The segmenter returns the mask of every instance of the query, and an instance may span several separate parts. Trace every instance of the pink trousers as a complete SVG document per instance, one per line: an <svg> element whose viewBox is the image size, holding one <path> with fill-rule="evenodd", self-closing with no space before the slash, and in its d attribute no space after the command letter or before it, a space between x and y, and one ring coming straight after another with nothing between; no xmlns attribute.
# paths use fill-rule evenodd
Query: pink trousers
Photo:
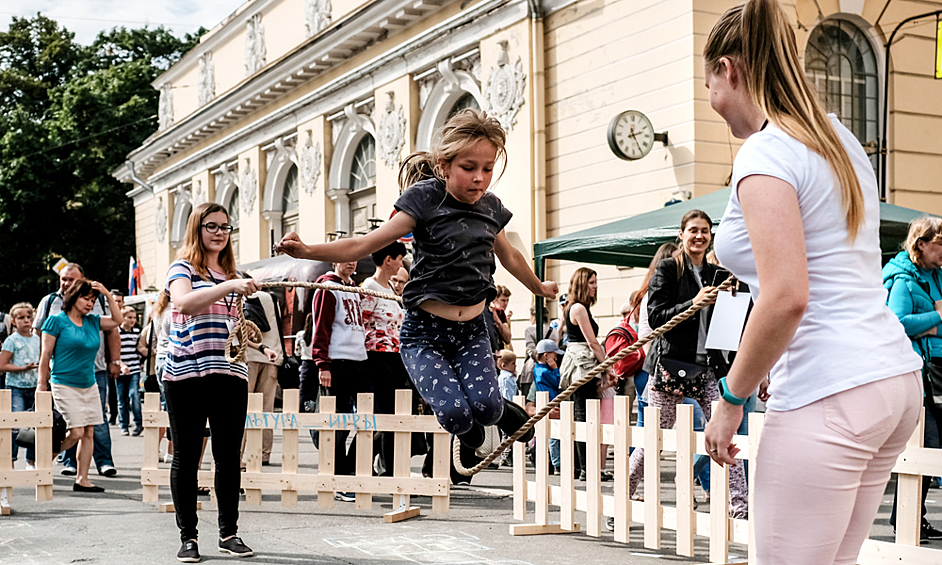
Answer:
<svg viewBox="0 0 942 565"><path fill-rule="evenodd" d="M863 543L868 535L893 467L913 432L921 413L923 394L921 374L917 371L863 385L828 397L792 411L767 411L757 456L754 506L751 510L755 523L758 564L809 565L854 564Z"/></svg>

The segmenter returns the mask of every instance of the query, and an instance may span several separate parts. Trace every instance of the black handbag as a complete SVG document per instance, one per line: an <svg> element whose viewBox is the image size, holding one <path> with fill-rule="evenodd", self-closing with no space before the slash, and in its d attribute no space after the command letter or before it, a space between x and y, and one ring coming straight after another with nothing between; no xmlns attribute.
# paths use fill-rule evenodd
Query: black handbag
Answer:
<svg viewBox="0 0 942 565"><path fill-rule="evenodd" d="M924 359L923 376L925 394L926 398L937 410L942 409L942 365L933 362L929 359Z"/></svg>
<svg viewBox="0 0 942 565"><path fill-rule="evenodd" d="M692 380L700 378L706 372L708 368L704 366L672 359L661 357L660 362L663 369L670 374L672 378L680 380Z"/></svg>

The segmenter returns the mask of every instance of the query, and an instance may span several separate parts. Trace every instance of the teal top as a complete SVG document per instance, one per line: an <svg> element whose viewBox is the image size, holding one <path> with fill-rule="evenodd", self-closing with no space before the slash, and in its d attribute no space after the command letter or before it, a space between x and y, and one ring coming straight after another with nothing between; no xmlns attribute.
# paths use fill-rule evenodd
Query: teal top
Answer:
<svg viewBox="0 0 942 565"><path fill-rule="evenodd" d="M95 371L95 358L100 345L100 317L96 315L87 315L82 318L83 324L80 328L63 311L46 319L42 327L42 332L56 337L56 343L52 354L54 362L51 372L51 383L78 388L88 388L96 384Z"/></svg>
<svg viewBox="0 0 942 565"><path fill-rule="evenodd" d="M22 367L32 363L39 363L40 338L36 336L25 337L15 331L7 339L3 341L2 350L12 352L10 364ZM31 389L37 387L38 369L32 369L28 371L6 373L6 388L26 388Z"/></svg>
<svg viewBox="0 0 942 565"><path fill-rule="evenodd" d="M888 292L887 305L900 320L912 342L914 350L924 356L942 358L942 317L934 308L934 303L942 298L942 277L937 269L929 270L918 267L910 259L907 252L903 251L889 261L883 268L884 287ZM933 328L937 327L937 335L918 337Z"/></svg>

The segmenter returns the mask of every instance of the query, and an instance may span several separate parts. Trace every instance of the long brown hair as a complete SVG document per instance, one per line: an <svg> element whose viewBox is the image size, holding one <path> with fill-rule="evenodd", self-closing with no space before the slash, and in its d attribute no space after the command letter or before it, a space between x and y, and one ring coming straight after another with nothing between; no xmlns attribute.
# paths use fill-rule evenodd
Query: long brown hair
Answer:
<svg viewBox="0 0 942 565"><path fill-rule="evenodd" d="M705 64L712 74L720 74L722 67L720 59L725 57L740 65L746 91L769 121L825 159L834 172L838 182L849 237L852 242L864 220L864 202L860 183L846 150L807 78L800 62L794 32L777 0L749 0L726 11L711 31L704 49Z"/></svg>
<svg viewBox="0 0 942 565"><path fill-rule="evenodd" d="M682 218L680 225L680 231L683 232L686 228L688 223L694 219L702 219L709 225L712 233L712 221L709 215L703 210L695 209L687 212ZM677 265L677 275L678 279L682 276L685 268L687 251L684 246L682 239L671 255L675 260Z"/></svg>
<svg viewBox="0 0 942 565"><path fill-rule="evenodd" d="M497 151L497 160L502 162L502 169L498 179L502 176L507 164L505 143L506 134L499 121L483 111L471 108L467 108L453 115L441 129L437 143L427 152L416 152L409 155L401 165L398 179L401 193L417 182L434 177L444 181L440 166L445 163L449 163L460 153L479 141L485 140L493 144Z"/></svg>
<svg viewBox="0 0 942 565"><path fill-rule="evenodd" d="M642 300L647 294L650 280L654 273L658 264L662 260L672 256L679 246L672 242L668 242L661 245L656 252L644 277L642 284L631 303L632 310L636 309L639 307Z"/></svg>
<svg viewBox="0 0 942 565"><path fill-rule="evenodd" d="M564 316L568 316L568 310L574 303L579 303L585 306L587 310L596 303L597 297L590 295L589 291L588 282L592 276L597 276L597 272L587 267L580 267L575 271L571 277L567 293L567 298L563 308Z"/></svg>
<svg viewBox="0 0 942 565"><path fill-rule="evenodd" d="M190 263L202 279L209 279L206 254L202 241L202 223L208 215L217 212L225 213L228 222L229 214L226 208L219 204L211 202L207 202L196 207L192 212L187 223L184 243L176 257L177 260L185 260ZM236 268L230 233L230 237L224 249L219 253L218 262L225 273L227 279L237 278Z"/></svg>

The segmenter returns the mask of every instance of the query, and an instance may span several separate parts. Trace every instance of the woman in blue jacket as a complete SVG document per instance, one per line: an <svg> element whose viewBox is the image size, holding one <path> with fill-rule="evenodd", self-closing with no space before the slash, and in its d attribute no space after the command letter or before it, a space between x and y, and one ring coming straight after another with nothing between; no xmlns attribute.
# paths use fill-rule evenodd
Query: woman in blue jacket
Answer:
<svg viewBox="0 0 942 565"><path fill-rule="evenodd" d="M942 219L928 216L913 220L910 224L908 235L902 251L885 265L882 271L884 286L888 291L888 305L901 322L915 349L926 361L942 365L942 272ZM939 448L941 431L939 424L942 420L942 406L936 406L927 395L925 399L926 415L924 442L925 447ZM926 511L925 502L930 481L924 479L922 493L922 514L921 539L942 539L942 532L931 525L925 517ZM889 522L895 527L896 519L896 499Z"/></svg>

